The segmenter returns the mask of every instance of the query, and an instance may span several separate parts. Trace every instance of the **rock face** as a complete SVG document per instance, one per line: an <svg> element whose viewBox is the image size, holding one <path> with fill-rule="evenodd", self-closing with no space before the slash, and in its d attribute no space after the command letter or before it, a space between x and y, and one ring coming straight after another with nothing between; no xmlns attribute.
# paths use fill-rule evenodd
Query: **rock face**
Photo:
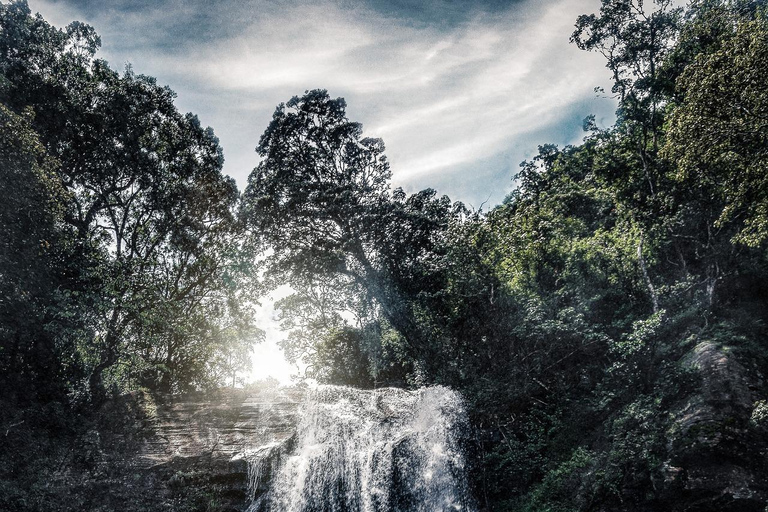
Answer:
<svg viewBox="0 0 768 512"><path fill-rule="evenodd" d="M182 397L157 405L153 426L155 434L147 438L138 455L139 462L145 467L166 463L174 458L201 457L229 460L257 444L282 443L294 436L298 409L305 392L296 388L272 388L252 392L231 389L221 390L212 394Z"/></svg>
<svg viewBox="0 0 768 512"><path fill-rule="evenodd" d="M133 443L126 443L122 458L108 448L102 452L114 457L102 462L113 474L112 500L92 508L107 510L121 499L130 502L120 506L120 510L200 510L266 512L304 512L317 510L318 502L329 510L424 511L475 510L469 491L463 444L470 430L461 395L440 385L411 391L392 388L364 390L335 386L320 386L311 390L288 388L254 390L223 390L213 393L154 400L144 394L131 397L138 413L136 427L121 430L136 433ZM99 485L110 480L101 475Z"/></svg>
<svg viewBox="0 0 768 512"><path fill-rule="evenodd" d="M710 342L701 342L688 355L687 361L696 372L699 380L698 390L673 414L672 427L669 433L669 459L665 465L665 500L670 506L669 510L694 510L702 512L729 510L764 512L768 496L768 484L762 476L766 474L766 434L751 420L757 399L756 390L762 388L761 377L741 364L730 349Z"/></svg>
<svg viewBox="0 0 768 512"><path fill-rule="evenodd" d="M264 445L284 446L295 436L297 418L305 391L298 388L267 388L252 390L225 389L212 393L152 400L144 396L140 398L145 416L135 430L139 432L131 454L119 461L111 460L110 464L130 469L143 477L135 484L156 499L136 507L136 510L193 509L244 510L248 503L248 464L244 455L255 446ZM133 510L130 503L122 510Z"/></svg>

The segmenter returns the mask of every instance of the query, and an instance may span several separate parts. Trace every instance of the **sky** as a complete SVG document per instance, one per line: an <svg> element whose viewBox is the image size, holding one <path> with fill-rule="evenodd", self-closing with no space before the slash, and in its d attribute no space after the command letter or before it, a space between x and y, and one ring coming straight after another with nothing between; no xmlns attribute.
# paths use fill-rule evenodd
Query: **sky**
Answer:
<svg viewBox="0 0 768 512"><path fill-rule="evenodd" d="M28 0L31 9L59 28L76 19L93 25L103 40L99 56L120 70L130 63L136 73L151 75L176 92L178 109L197 113L203 124L213 127L225 152L224 172L235 178L241 189L258 161L256 146L277 105L309 89L326 88L332 96L346 98L348 118L363 123L365 136L380 137L385 141L394 183L410 193L428 187L477 208L497 205L515 187L512 179L521 161L534 157L540 143L568 144L581 142L583 118L593 113L602 127L614 123L615 101L595 95L594 87L610 88L610 78L602 56L581 51L568 42L577 15L599 10L599 0ZM293 369L285 362L275 342L283 336L273 319L272 300L268 298L258 313L268 340L256 349L252 378L272 376L285 383Z"/></svg>

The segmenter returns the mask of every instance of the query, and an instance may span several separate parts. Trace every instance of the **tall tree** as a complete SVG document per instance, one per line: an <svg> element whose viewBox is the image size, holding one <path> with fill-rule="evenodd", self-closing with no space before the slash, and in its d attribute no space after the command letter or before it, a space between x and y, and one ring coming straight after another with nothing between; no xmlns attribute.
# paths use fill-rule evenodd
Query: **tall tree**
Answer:
<svg viewBox="0 0 768 512"><path fill-rule="evenodd" d="M402 335L414 356L428 347L416 322L407 287L417 265L426 268L441 231L445 229L452 212L448 198L437 199L433 191L427 191L408 197L400 190L390 191L389 180L391 175L382 140L362 137L362 126L346 119L344 99L331 99L325 90L313 90L278 107L269 126L259 141L258 152L264 159L250 176L246 193L246 214L254 230L274 252L270 258L272 271L290 275L308 284L317 276L338 280L337 290L354 286L370 299L370 304Z"/></svg>

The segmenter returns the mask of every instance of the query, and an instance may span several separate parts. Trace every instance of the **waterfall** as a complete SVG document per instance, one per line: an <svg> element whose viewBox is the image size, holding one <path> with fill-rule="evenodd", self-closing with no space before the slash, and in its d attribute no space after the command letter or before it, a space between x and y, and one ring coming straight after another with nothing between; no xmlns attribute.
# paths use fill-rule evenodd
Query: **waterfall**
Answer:
<svg viewBox="0 0 768 512"><path fill-rule="evenodd" d="M248 512L433 512L473 510L468 492L461 441L467 430L467 422L462 400L456 392L444 387L431 387L413 391L398 389L361 390L336 386L320 386L309 391L303 404L295 438L289 447L263 446L248 454L251 503Z"/></svg>

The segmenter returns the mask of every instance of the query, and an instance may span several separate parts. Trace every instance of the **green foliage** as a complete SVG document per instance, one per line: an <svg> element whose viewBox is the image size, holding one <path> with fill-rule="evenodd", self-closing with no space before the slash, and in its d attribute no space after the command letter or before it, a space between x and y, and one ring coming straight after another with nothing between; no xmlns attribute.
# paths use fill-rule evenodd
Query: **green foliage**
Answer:
<svg viewBox="0 0 768 512"><path fill-rule="evenodd" d="M761 13L756 20L740 21L721 37L720 46L713 52L700 55L685 69L677 83L680 100L669 119L666 153L679 164L674 178L687 185L695 187L719 203L719 209L710 228L720 230L731 224L736 224L735 240L753 247L759 247L768 237L768 184L765 179L765 170L768 165L764 148L768 143L768 96L763 85L768 79L768 21Z"/></svg>
<svg viewBox="0 0 768 512"><path fill-rule="evenodd" d="M518 509L522 512L571 512L584 509L584 498L581 494L585 487L589 485L589 476L587 471L593 462L593 456L589 451L580 447L575 450L570 458L547 473L538 486L533 490L523 506Z"/></svg>
<svg viewBox="0 0 768 512"><path fill-rule="evenodd" d="M150 77L135 75L129 67L122 76L94 57L101 41L92 28L76 21L61 31L51 26L22 1L0 6L0 100L12 111L25 112L38 140L39 150L57 165L46 171L63 191L56 200L60 237L55 249L68 258L60 270L63 280L56 285L59 303L48 312L52 318L40 321L48 332L61 332L53 322L66 320L80 329L57 334L57 343L74 347L73 365L81 365L88 378L87 390L70 380L71 391L99 401L108 387L126 391L142 384L167 391L180 391L223 383L248 364L249 345L260 335L251 322L246 298L252 294L252 258L242 241L242 227L235 214L239 195L233 180L222 174L223 153L212 130L201 126L195 115L179 113L173 103L174 93Z"/></svg>
<svg viewBox="0 0 768 512"><path fill-rule="evenodd" d="M371 364L367 351L370 337L376 335L347 327L329 332L323 339L316 343L315 365L321 373L313 375L321 382L327 382L364 388L373 387Z"/></svg>
<svg viewBox="0 0 768 512"><path fill-rule="evenodd" d="M233 181L221 173L222 153L213 131L202 127L194 115L177 112L172 91L129 69L122 76L94 57L101 41L92 28L76 21L60 31L32 13L24 0L0 4L0 239L0 421L4 438L0 446L0 510L90 510L94 481L106 476L94 463L106 453L130 450L131 426L108 423L143 415L117 409L123 398L104 402L110 392L124 393L146 385L154 391L174 392L223 385L248 365L250 347L260 334L251 321L250 298L254 293L253 254L242 238L242 225L236 215L239 196Z"/></svg>
<svg viewBox="0 0 768 512"><path fill-rule="evenodd" d="M663 92L669 81L663 72L663 64L673 46L679 25L682 10L672 0L654 0L647 2L640 0L602 0L599 14L582 15L577 19L576 28L570 39L581 49L600 52L606 59L606 66L611 72L614 83L612 91L620 99L619 110L620 122L637 123L642 127L642 137L649 135L655 139L655 132L661 121L661 107L664 101Z"/></svg>
<svg viewBox="0 0 768 512"><path fill-rule="evenodd" d="M381 139L362 138L362 127L346 118L344 100L330 98L325 90L313 90L278 107L269 126L261 138L258 150L264 161L250 175L243 212L255 237L275 252L267 260L272 281L290 284L299 295L281 302L311 332L323 333L325 340L335 330L347 324L340 312L355 314L359 329L372 320L386 322L399 332L409 357L427 362L430 345L417 322L418 309L412 301L414 295L440 286L432 271L440 252L441 236L457 212L446 198L437 198L430 189L407 197L402 190L390 190L388 179L391 175ZM294 334L286 346L290 358L310 357L314 350L305 334ZM297 320L288 319L287 329L295 329Z"/></svg>
<svg viewBox="0 0 768 512"><path fill-rule="evenodd" d="M755 427L759 428L764 429L768 426L768 403L764 400L760 400L754 403L754 407L750 419L751 424Z"/></svg>
<svg viewBox="0 0 768 512"><path fill-rule="evenodd" d="M19 397L22 401L40 394L43 399L59 398L65 390L61 387L67 377L78 375L79 369L73 340L78 336L78 326L71 298L59 290L67 271L66 261L72 250L62 229L63 204L67 196L56 173L58 162L47 156L38 136L31 128L32 113L26 110L19 116L0 104L0 195L5 198L0 214L0 223L3 227L0 237L0 267L3 277L0 289L0 370L2 385L12 396L15 391L26 391Z"/></svg>

